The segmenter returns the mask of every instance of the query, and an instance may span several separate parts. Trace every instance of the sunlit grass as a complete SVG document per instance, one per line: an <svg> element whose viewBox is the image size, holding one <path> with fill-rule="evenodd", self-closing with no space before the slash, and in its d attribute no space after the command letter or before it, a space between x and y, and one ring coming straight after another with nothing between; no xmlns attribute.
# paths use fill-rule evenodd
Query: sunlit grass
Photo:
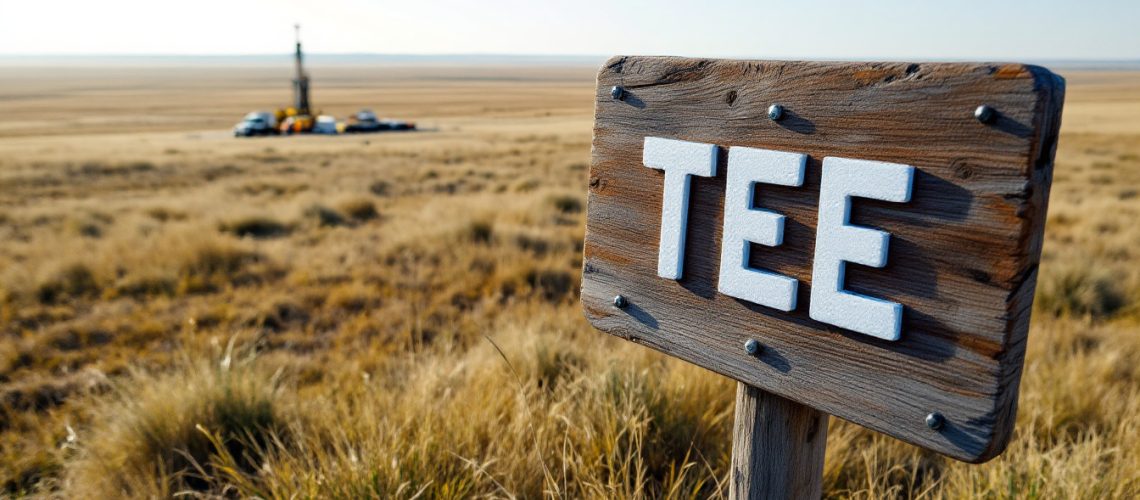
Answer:
<svg viewBox="0 0 1140 500"><path fill-rule="evenodd" d="M589 147L589 91L572 123L512 117L485 128L388 138L229 142L215 152L186 137L97 156L98 143L76 151L27 152L1 157L0 222L0 479L6 494L36 493L62 497L230 496L274 498L370 497L703 498L726 495L735 383L717 375L595 331L584 321L578 301ZM961 464L836 419L830 427L824 485L828 498L1135 498L1140 491L1140 279L1136 256L1140 210L1140 140L1129 135L1068 134L1061 143L1014 439L1005 454L984 465Z"/></svg>

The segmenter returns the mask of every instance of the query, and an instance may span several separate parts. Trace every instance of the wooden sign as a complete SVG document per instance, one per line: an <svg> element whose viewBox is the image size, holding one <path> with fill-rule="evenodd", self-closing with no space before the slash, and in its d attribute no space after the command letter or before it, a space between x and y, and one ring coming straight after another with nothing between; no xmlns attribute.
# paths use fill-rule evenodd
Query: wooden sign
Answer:
<svg viewBox="0 0 1140 500"><path fill-rule="evenodd" d="M968 462L985 462L1005 449L1013 426L1064 91L1063 80L1043 68L1014 64L835 63L704 60L661 57L614 57L599 71L581 301L587 317L597 328L733 378L754 388Z"/></svg>

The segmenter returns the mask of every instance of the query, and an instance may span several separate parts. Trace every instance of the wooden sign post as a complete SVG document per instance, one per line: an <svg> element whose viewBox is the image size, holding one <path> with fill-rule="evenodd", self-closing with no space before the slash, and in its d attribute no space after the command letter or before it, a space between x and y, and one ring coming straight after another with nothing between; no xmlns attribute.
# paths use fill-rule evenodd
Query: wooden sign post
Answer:
<svg viewBox="0 0 1140 500"><path fill-rule="evenodd" d="M1063 80L1043 68L1014 64L831 63L706 60L659 57L614 57L599 72L581 296L586 316L597 328L739 380L730 490L735 498L820 497L828 413L966 462L984 462L1006 447L1013 426L1064 91Z"/></svg>

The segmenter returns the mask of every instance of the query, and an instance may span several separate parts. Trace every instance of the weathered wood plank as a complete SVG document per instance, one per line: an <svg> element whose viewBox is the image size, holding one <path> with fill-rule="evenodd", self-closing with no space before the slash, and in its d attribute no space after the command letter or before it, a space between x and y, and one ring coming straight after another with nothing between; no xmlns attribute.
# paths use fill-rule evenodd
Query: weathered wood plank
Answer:
<svg viewBox="0 0 1140 500"><path fill-rule="evenodd" d="M582 291L585 314L596 327L708 368L764 390L962 460L983 462L1004 450L1012 427L1064 89L1063 80L1042 68L1012 64L815 63L707 60L655 57L615 57L599 72ZM899 204L856 198L850 222L891 232L888 266L880 269L848 264L846 289L904 304L903 333L899 342L883 341L814 321L808 317L821 160L829 156L903 163L916 167L911 202ZM809 154L803 187L764 186L757 205L786 215L784 242L780 247L752 246L751 265L799 279L798 308L788 314L717 293L725 182L725 151L728 146L748 146ZM642 144L647 135L721 145L716 178L692 178L684 274L678 282L656 276L663 173L641 165ZM1000 112L994 123L982 124L971 113L982 103ZM757 338L766 347L759 357L748 356L741 347L747 338ZM935 432L923 423L932 410L944 414L947 425ZM767 106L782 103L789 117L777 123L766 118ZM611 304L617 293L627 297L631 305L622 311ZM611 86L626 88L624 101L610 98Z"/></svg>
<svg viewBox="0 0 1140 500"><path fill-rule="evenodd" d="M828 423L828 415L803 405L739 382L737 389L729 499L819 499L822 493L822 481Z"/></svg>

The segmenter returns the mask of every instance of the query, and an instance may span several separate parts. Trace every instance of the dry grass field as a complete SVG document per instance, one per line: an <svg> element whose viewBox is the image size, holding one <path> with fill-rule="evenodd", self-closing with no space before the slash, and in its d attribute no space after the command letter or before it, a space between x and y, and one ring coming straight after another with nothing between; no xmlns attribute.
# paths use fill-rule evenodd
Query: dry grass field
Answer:
<svg viewBox="0 0 1140 500"><path fill-rule="evenodd" d="M313 67L316 106L341 116L367 105L383 115L416 120L424 132L324 137L233 139L227 129L245 112L287 103L289 68L0 68L0 495L88 498L192 496L333 497L707 498L726 494L734 384L716 375L595 331L585 322L577 302L592 118L593 67L359 67ZM1140 73L1067 72L1068 94L1015 438L1004 455L980 467L954 462L840 421L831 423L824 491L836 498L1134 498L1140 495L1140 119Z"/></svg>

